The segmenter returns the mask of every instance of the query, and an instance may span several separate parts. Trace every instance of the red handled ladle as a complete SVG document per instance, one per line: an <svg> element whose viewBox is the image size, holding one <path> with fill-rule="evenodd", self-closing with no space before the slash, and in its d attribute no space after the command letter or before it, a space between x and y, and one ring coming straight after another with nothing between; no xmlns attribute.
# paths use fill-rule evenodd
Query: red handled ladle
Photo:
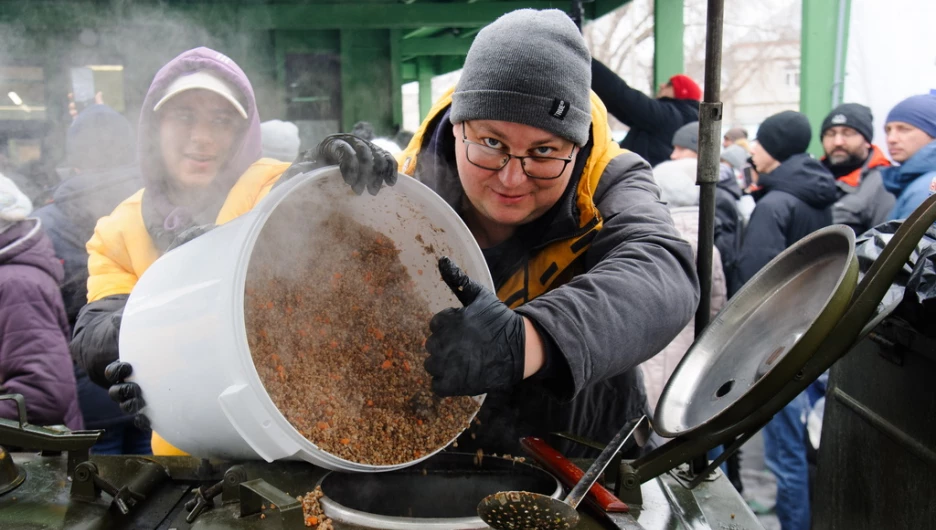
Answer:
<svg viewBox="0 0 936 530"><path fill-rule="evenodd" d="M579 515L576 509L613 457L633 435L639 446L645 444L650 435L649 422L645 415L630 429L630 422L622 428L605 448L564 500L555 499L546 495L521 491L498 492L486 497L479 503L477 511L481 519L491 527L497 530L520 530L524 529L551 530L572 529L579 522Z"/></svg>

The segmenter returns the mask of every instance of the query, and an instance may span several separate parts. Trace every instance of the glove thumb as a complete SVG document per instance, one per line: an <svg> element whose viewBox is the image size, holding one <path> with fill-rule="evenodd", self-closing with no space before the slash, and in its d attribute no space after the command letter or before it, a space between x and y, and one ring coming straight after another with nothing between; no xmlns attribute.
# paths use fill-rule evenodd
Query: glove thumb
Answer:
<svg viewBox="0 0 936 530"><path fill-rule="evenodd" d="M442 278L458 299L465 306L471 304L483 290L482 286L469 278L450 258L444 256L439 259L438 266Z"/></svg>
<svg viewBox="0 0 936 530"><path fill-rule="evenodd" d="M105 369L105 377L110 384L114 385L122 382L127 377L132 374L132 366L128 363L117 360L110 363Z"/></svg>

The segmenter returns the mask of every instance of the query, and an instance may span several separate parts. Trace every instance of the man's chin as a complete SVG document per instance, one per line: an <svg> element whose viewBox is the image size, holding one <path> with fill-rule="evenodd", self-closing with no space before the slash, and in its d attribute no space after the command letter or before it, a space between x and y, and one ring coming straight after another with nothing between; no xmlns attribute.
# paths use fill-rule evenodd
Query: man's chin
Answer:
<svg viewBox="0 0 936 530"><path fill-rule="evenodd" d="M183 176L180 180L183 187L190 190L200 190L208 188L216 178L216 174L192 174Z"/></svg>

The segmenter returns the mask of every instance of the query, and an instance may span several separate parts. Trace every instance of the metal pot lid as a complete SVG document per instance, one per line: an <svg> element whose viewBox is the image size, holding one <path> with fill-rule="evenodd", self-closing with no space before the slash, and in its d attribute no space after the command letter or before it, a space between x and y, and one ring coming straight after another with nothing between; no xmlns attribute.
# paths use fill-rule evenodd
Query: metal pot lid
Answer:
<svg viewBox="0 0 936 530"><path fill-rule="evenodd" d="M656 408L653 425L656 432L664 437L697 436L724 430L745 419L794 377L845 312L857 283L858 271L853 230L842 225L835 225L810 234L777 256L745 284L695 341L669 379Z"/></svg>

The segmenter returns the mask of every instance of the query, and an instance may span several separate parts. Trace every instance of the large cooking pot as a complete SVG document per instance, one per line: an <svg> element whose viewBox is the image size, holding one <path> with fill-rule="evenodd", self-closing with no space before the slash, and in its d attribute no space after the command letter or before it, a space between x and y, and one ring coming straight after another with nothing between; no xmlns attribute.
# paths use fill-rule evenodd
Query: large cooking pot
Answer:
<svg viewBox="0 0 936 530"><path fill-rule="evenodd" d="M327 469L355 471L386 471L411 465L440 451L448 442L413 460L395 465L367 465L339 458L312 444L287 421L266 392L252 360L247 341L244 314L245 284L252 259L289 260L289 247L276 256L254 256L257 239L277 239L301 245L303 232L310 230L306 217L339 212L392 238L404 267L432 312L460 304L437 274L420 274L436 270L438 256L449 255L477 281L493 290L493 284L480 249L459 216L436 194L416 180L402 174L395 186L383 188L377 196L356 196L343 181L338 168L333 166L297 176L277 187L251 211L163 255L143 274L130 296L123 314L120 338L120 357L134 366L133 380L141 386L147 405L142 412L148 416L155 431L173 445L195 456L225 459L304 460ZM292 229L297 237L287 239L264 231L273 213L282 208L287 212L300 212ZM324 248L319 259L329 259L329 252Z"/></svg>
<svg viewBox="0 0 936 530"><path fill-rule="evenodd" d="M484 529L489 527L477 516L477 503L487 495L506 490L529 491L558 498L562 493L562 487L556 478L540 468L507 458L484 456L480 460L473 454L443 452L415 466L389 473L369 474L334 472L327 474L319 483L324 494L320 501L325 514L336 522L336 528L352 528L398 530L455 530Z"/></svg>

